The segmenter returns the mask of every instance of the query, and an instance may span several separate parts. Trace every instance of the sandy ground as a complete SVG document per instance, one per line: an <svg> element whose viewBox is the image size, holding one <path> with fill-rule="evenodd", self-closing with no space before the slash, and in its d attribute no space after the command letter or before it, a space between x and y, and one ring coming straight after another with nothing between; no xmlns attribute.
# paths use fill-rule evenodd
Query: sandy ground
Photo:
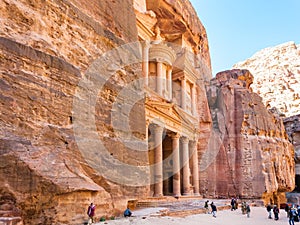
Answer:
<svg viewBox="0 0 300 225"><path fill-rule="evenodd" d="M280 210L279 220L277 222L273 219L268 219L268 215L266 209L262 207L252 207L251 209L250 218L247 218L247 216L242 214L240 209L234 211L226 210L217 212L217 217L215 218L210 214L200 214L188 216L184 218L170 217L159 217L155 216L155 212L161 210L161 208L152 208L136 211L133 212L134 217L126 218L118 218L115 220L111 220L103 222L95 223L98 225L104 224L117 225L125 225L129 224L134 225L180 225L184 224L191 225L207 224L222 225L263 225L274 224L278 225L289 224L286 214L284 210ZM300 224L299 222L294 224Z"/></svg>

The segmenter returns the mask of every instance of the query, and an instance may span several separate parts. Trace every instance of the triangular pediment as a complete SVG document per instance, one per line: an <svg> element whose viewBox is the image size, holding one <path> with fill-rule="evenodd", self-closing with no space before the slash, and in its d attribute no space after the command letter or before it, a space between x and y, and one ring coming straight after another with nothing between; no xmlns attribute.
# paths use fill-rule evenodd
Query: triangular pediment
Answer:
<svg viewBox="0 0 300 225"><path fill-rule="evenodd" d="M173 103L166 102L162 102L150 100L149 99L146 103L147 109L154 113L162 115L165 119L174 120L181 124L183 123L187 125L194 126L192 127L196 126L195 122L195 118L191 116L188 116L187 113L182 110L180 110L180 108Z"/></svg>

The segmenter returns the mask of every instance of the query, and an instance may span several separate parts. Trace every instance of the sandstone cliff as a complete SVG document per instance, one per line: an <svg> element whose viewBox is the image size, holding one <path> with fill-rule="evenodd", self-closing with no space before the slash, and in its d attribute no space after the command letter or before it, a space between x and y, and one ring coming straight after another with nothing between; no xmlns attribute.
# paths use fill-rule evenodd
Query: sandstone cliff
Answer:
<svg viewBox="0 0 300 225"><path fill-rule="evenodd" d="M299 114L300 112L300 59L300 46L295 44L294 42L288 42L277 46L264 49L256 53L248 59L242 62L235 64L232 68L243 69L247 69L254 75L254 81L252 86L253 90L261 96L265 105L269 108L275 107L287 117Z"/></svg>
<svg viewBox="0 0 300 225"><path fill-rule="evenodd" d="M277 202L281 192L289 191L294 188L294 172L293 145L289 142L281 119L266 109L262 102L261 97L252 91L250 86L253 82L253 77L249 71L245 70L232 70L218 73L215 78L211 80L210 86L208 88L208 95L213 121L213 141L210 142L209 150L211 154L203 153L202 163L208 165L203 170L200 181L203 195L222 197L236 196L248 198L258 198L263 197L266 202Z"/></svg>
<svg viewBox="0 0 300 225"><path fill-rule="evenodd" d="M145 193L147 190L136 188L134 193L130 188L123 188L104 178L88 164L77 147L73 132L73 98L79 81L83 78L85 72L92 62L105 52L124 43L137 40L137 32L135 24L135 17L132 2L127 0L107 1L55 1L5 0L0 2L1 17L0 44L0 109L0 216L21 216L26 224L76 224L87 219L86 212L87 204L92 201L97 205L97 216L112 215L126 207L127 199L133 196ZM111 133L110 128L105 126L106 112L111 104L110 100L117 93L112 91L101 95L98 101L103 107L97 111L97 127L101 136ZM137 66L118 74L108 83L119 83L119 88L129 82L132 77L137 77ZM121 77L128 74L126 80ZM126 147L122 147L120 151L125 151ZM136 113L144 114L141 110Z"/></svg>
<svg viewBox="0 0 300 225"><path fill-rule="evenodd" d="M119 215L126 206L128 199L149 197L149 186L140 186L146 183L149 171L145 170L138 174L133 171L125 171L134 183L129 186L112 179L108 176L120 172L120 168L105 161L105 168L97 169L97 165L91 165L92 159L100 159L104 150L106 155L102 160L120 161L127 165L142 167L150 162L146 151L131 151L131 146L141 144L130 140L124 143L119 141L118 135L129 136L127 130L114 130L112 126L130 110L129 126L134 136L142 140L146 138L144 107L142 101L120 108L115 103L122 89L140 76L141 65L130 60L124 52L113 51L113 55L102 55L113 49L130 42L138 41L137 22L133 2L128 0L94 0L90 1L74 0L35 1L27 0L2 0L0 4L1 15L0 46L0 113L0 216L21 216L25 224L77 224L87 219L86 212L87 204L93 201L97 207L96 211L97 219L101 216ZM170 41L176 40L176 35L182 35L187 42L194 42L195 46L201 45L193 51L200 57L204 58L206 81L211 77L209 52L206 34L190 3L185 1L157 1L167 5L175 14L167 21L180 17L172 27L163 19L167 11L156 7L156 1L152 1L154 10L149 14L157 18L162 29L162 35ZM92 112L95 124L91 125L84 115L75 113L76 109L88 113ZM142 95L140 86L135 83L133 97ZM106 80L100 92L93 88L95 84ZM83 130L79 139L74 133L75 125ZM101 140L103 145L94 147L96 138ZM139 57L140 51L132 51L132 58ZM76 101L82 103L78 109L73 105ZM124 63L131 61L131 65L120 68ZM85 133L91 126L96 132ZM84 97L80 91L86 89L87 93ZM95 105L91 108L91 103L96 97ZM187 30L186 35L181 34L182 29ZM82 141L86 148L82 152ZM82 80L90 81L80 85ZM202 105L208 105L205 98ZM180 34L173 35L174 29ZM105 74L111 75L107 80Z"/></svg>
<svg viewBox="0 0 300 225"><path fill-rule="evenodd" d="M290 142L294 145L295 151L295 158L296 166L295 164L296 182L296 186L295 190L296 192L300 192L300 115L295 115L295 116L284 118L284 123L286 131L289 137ZM300 201L296 202L299 203L299 202Z"/></svg>

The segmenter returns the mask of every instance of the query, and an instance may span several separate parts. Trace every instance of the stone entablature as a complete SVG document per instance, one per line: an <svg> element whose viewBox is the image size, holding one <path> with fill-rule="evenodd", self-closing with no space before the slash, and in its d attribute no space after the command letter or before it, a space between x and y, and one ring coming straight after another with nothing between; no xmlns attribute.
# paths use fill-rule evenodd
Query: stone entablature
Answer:
<svg viewBox="0 0 300 225"><path fill-rule="evenodd" d="M156 45L155 40L154 43L153 41L149 50L149 59L151 62L154 61L161 62L167 65L172 66L176 58L176 52L170 47L163 43L157 43Z"/></svg>
<svg viewBox="0 0 300 225"><path fill-rule="evenodd" d="M174 77L179 77L185 75L188 80L190 80L191 83L196 83L197 80L201 77L197 71L196 70L194 64L193 66L193 62L195 55L191 52L189 51L185 48L182 53L178 56L174 64L175 70L174 68L174 73L175 73ZM179 68L181 69L176 69Z"/></svg>

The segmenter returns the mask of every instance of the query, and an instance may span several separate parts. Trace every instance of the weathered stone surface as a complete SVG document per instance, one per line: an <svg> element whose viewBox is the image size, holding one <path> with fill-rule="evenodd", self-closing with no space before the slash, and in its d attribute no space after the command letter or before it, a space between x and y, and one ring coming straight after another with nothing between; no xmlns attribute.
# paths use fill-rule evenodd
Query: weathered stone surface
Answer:
<svg viewBox="0 0 300 225"><path fill-rule="evenodd" d="M294 145L295 151L295 160L296 166L295 164L296 182L296 186L294 191L299 192L300 192L300 115L296 115L286 118L284 118L284 123L286 131L289 137L290 142ZM300 203L300 201L296 202L299 203Z"/></svg>
<svg viewBox="0 0 300 225"><path fill-rule="evenodd" d="M135 15L131 1L95 1L91 2L77 1L17 1L5 0L0 3L1 16L0 47L0 75L1 79L0 112L0 204L3 209L0 213L4 216L21 216L25 224L76 224L87 219L86 212L87 205L92 201L97 205L96 216L119 214L126 206L128 199L148 192L146 188L134 188L118 185L106 179L97 171L91 168L79 150L73 132L73 102L78 82L83 78L86 70L99 56L113 48L124 43L137 40L137 30L135 24ZM124 68L122 72L116 74L106 85L114 87L114 91L99 93L99 98L96 107L96 124L100 136L109 137L113 134L110 124L107 111L111 110L112 105L111 101L122 87L137 75L136 71L141 68L137 65L130 68ZM130 150L116 141L114 147L109 140L108 151L123 152L124 161L131 160L133 164L148 158L138 155L132 160L127 155ZM139 129L140 124L130 124L136 131L136 135L145 136ZM143 111L137 105L134 117L143 116ZM115 149L117 143L120 147Z"/></svg>
<svg viewBox="0 0 300 225"><path fill-rule="evenodd" d="M300 112L300 92L299 94L300 86L300 47L293 42L288 42L280 45L264 49L256 53L251 57L243 62L240 62L234 65L233 68L242 69L247 69L254 75L254 81L252 86L253 90L261 96L265 105L269 108L276 108L287 117L299 114Z"/></svg>
<svg viewBox="0 0 300 225"><path fill-rule="evenodd" d="M207 167L205 167L200 180L202 194L208 197L224 197L235 196L249 198L258 198L263 197L265 201L279 201L280 193L294 189L294 172L293 145L289 142L281 119L267 110L263 104L261 98L251 90L250 86L253 81L253 77L248 70L232 70L218 73L208 88L208 96L210 104L214 129L209 147L210 155L204 152L202 161L207 162Z"/></svg>

